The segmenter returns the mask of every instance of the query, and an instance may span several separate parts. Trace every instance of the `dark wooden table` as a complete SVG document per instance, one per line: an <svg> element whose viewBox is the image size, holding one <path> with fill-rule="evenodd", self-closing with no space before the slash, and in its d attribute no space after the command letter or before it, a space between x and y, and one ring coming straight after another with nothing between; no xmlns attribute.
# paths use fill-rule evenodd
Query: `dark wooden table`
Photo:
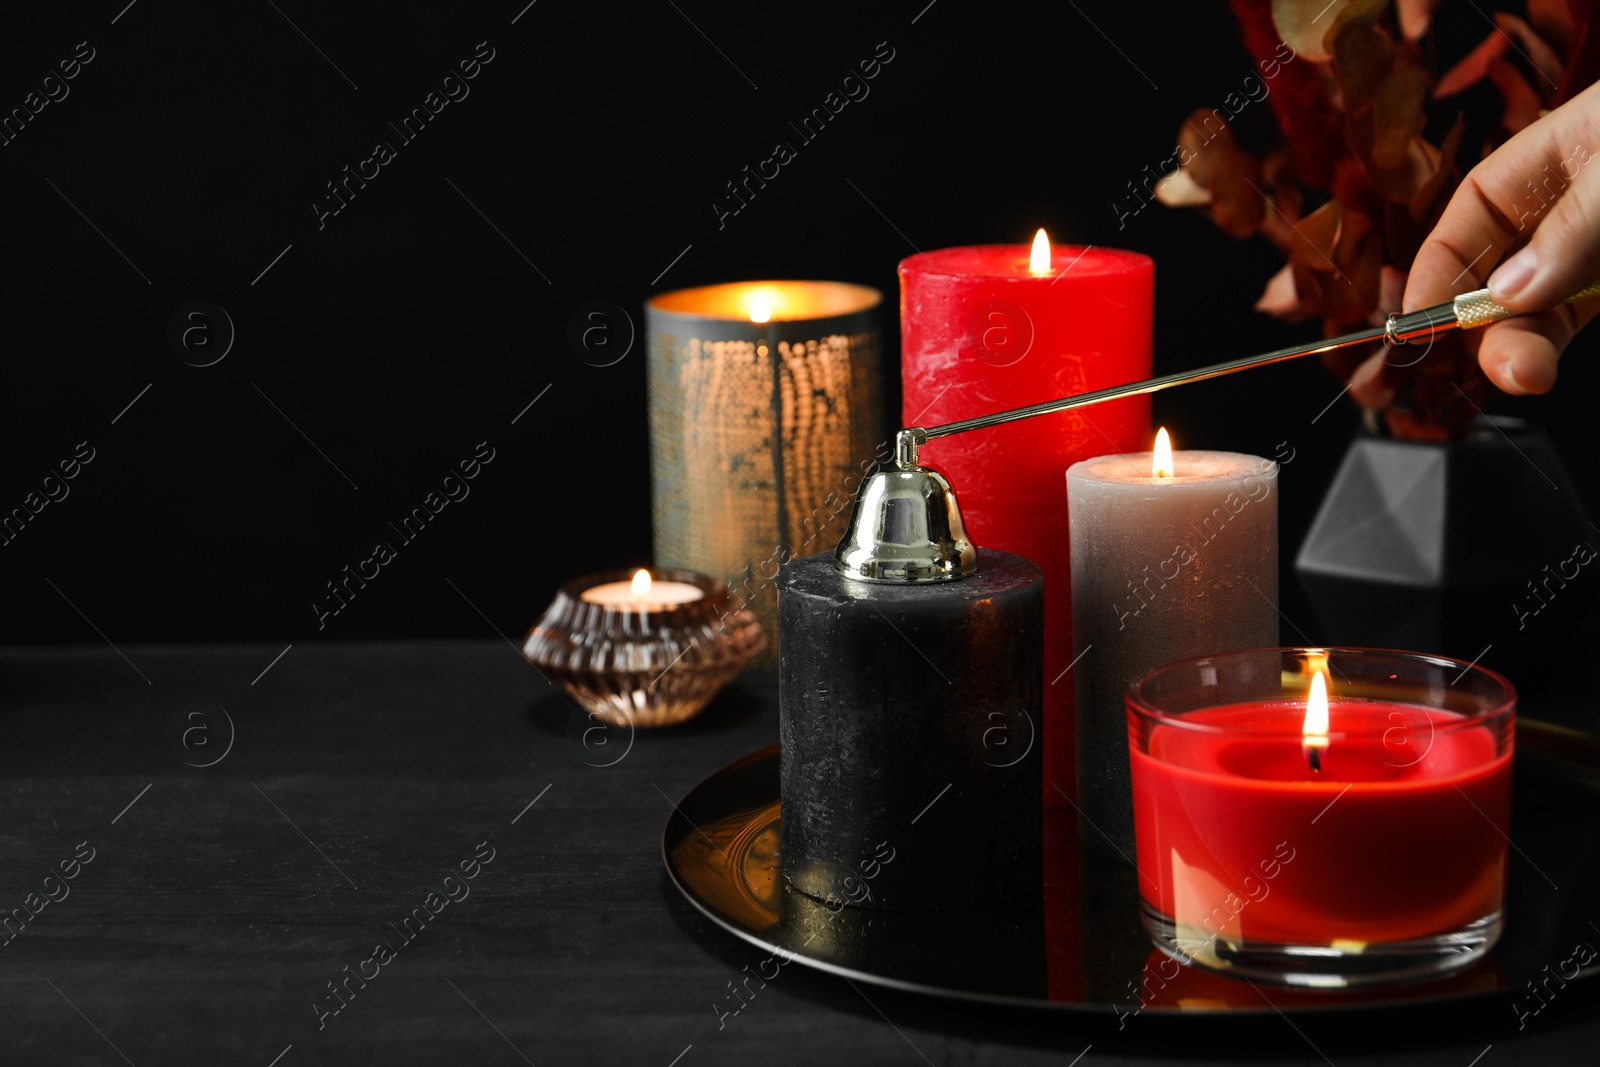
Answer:
<svg viewBox="0 0 1600 1067"><path fill-rule="evenodd" d="M737 1014L719 1018L729 984L765 955L722 932L682 899L664 874L658 841L673 800L723 764L777 739L775 690L758 684L735 685L689 726L635 737L584 735L591 722L504 643L361 645L258 646L0 652L1 910L21 932L0 941L0 1064L226 1064L288 1067L331 1063L636 1064L658 1067L785 1062L959 1063L1236 1062L1415 1062L1454 1066L1593 1062L1600 1040L1594 981L1560 990L1520 1031L1508 1004L1309 1018L1161 1019L990 1009L916 997L789 966Z"/></svg>

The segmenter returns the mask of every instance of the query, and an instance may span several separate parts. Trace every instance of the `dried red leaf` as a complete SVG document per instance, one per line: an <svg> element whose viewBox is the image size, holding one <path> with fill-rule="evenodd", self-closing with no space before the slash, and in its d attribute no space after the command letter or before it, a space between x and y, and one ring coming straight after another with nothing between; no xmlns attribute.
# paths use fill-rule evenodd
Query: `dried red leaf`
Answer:
<svg viewBox="0 0 1600 1067"><path fill-rule="evenodd" d="M1293 267L1286 263L1267 283L1254 306L1255 310L1269 314L1281 320L1292 323L1304 321L1313 315L1301 299L1295 285Z"/></svg>
<svg viewBox="0 0 1600 1067"><path fill-rule="evenodd" d="M1293 158L1289 152L1281 150L1271 154L1263 163L1263 174L1267 189L1271 191L1276 212L1291 222L1296 221L1303 215L1304 197L1296 178Z"/></svg>
<svg viewBox="0 0 1600 1067"><path fill-rule="evenodd" d="M1424 110L1427 88L1427 74L1421 68L1407 65L1388 71L1378 82L1373 96L1374 120L1372 159L1378 167L1390 170L1401 168L1406 164L1413 139L1421 133L1425 120Z"/></svg>
<svg viewBox="0 0 1600 1067"><path fill-rule="evenodd" d="M1372 23L1358 19L1342 20L1329 36L1334 68L1347 110L1352 113L1371 101L1381 78L1394 68L1395 50L1392 40Z"/></svg>
<svg viewBox="0 0 1600 1067"><path fill-rule="evenodd" d="M1432 162L1415 148L1425 119L1424 110L1428 77L1413 46L1397 46L1382 27L1351 17L1343 20L1335 33L1330 33L1336 71L1348 111L1348 145L1367 168L1374 187L1387 197L1408 200L1432 171Z"/></svg>
<svg viewBox="0 0 1600 1067"><path fill-rule="evenodd" d="M1526 5L1530 23L1560 54L1569 55L1576 28L1568 0L1529 0Z"/></svg>
<svg viewBox="0 0 1600 1067"><path fill-rule="evenodd" d="M1184 166L1196 184L1208 190L1212 188L1215 169L1220 158L1229 153L1239 151L1231 128L1215 109L1201 108L1192 113L1178 129L1179 159L1190 159Z"/></svg>
<svg viewBox="0 0 1600 1067"><path fill-rule="evenodd" d="M1213 176L1211 212L1218 225L1232 237L1247 237L1256 231L1268 209L1261 188L1262 178L1260 161L1252 155L1236 150L1219 157Z"/></svg>
<svg viewBox="0 0 1600 1067"><path fill-rule="evenodd" d="M1309 317L1321 317L1324 305L1322 276L1311 270L1304 258L1291 249L1289 266L1297 295L1299 296L1304 314Z"/></svg>
<svg viewBox="0 0 1600 1067"><path fill-rule="evenodd" d="M1434 150L1424 142L1432 157L1432 168L1411 199L1408 205L1410 216L1417 221L1431 220L1442 210L1454 185L1451 179L1455 173L1457 155L1465 127L1463 115L1459 114L1438 149ZM1409 263L1413 254L1396 255L1397 261Z"/></svg>
<svg viewBox="0 0 1600 1067"><path fill-rule="evenodd" d="M1333 52L1332 43L1339 33L1348 25L1358 24L1370 27L1375 26L1379 23L1389 6L1389 0L1351 0L1337 9L1332 23L1324 37L1324 44Z"/></svg>
<svg viewBox="0 0 1600 1067"><path fill-rule="evenodd" d="M1263 219L1258 232L1265 237L1287 257L1292 249L1294 232L1294 224L1275 210L1269 210Z"/></svg>
<svg viewBox="0 0 1600 1067"><path fill-rule="evenodd" d="M1321 312L1330 328L1362 322L1376 297L1382 258L1382 245L1367 216L1333 199L1297 225L1291 248L1291 264L1295 286L1306 312Z"/></svg>
<svg viewBox="0 0 1600 1067"><path fill-rule="evenodd" d="M1491 32L1474 50L1448 70L1437 82L1432 93L1434 99L1443 99L1464 91L1488 76L1489 67L1509 49L1511 42L1503 33Z"/></svg>
<svg viewBox="0 0 1600 1067"><path fill-rule="evenodd" d="M1380 165L1372 156L1368 139L1372 137L1372 115L1368 112L1356 117L1351 124L1351 148L1365 164L1372 184L1385 198L1402 203L1408 203L1436 172L1438 164L1438 151L1421 136L1414 133L1406 143L1404 156L1398 165L1390 167Z"/></svg>
<svg viewBox="0 0 1600 1067"><path fill-rule="evenodd" d="M1370 218L1362 212L1348 209L1344 212L1333 254L1334 273L1341 284L1327 284L1324 289L1325 315L1336 323L1339 333L1363 325L1379 294L1383 251L1381 240Z"/></svg>
<svg viewBox="0 0 1600 1067"><path fill-rule="evenodd" d="M1396 7L1399 24L1404 38L1409 41L1419 41L1427 32L1430 27L1433 10L1439 6L1442 0L1396 0Z"/></svg>
<svg viewBox="0 0 1600 1067"><path fill-rule="evenodd" d="M1308 261L1313 258L1318 258L1326 265L1331 265L1331 253L1337 241L1340 226L1346 209L1343 203L1337 200L1330 200L1301 220L1295 231L1294 253L1298 258Z"/></svg>
<svg viewBox="0 0 1600 1067"><path fill-rule="evenodd" d="M1458 185L1457 152L1464 130L1464 124L1459 116L1439 150L1418 138L1418 146L1431 162L1429 171L1409 201L1392 200L1385 203L1381 216L1387 260L1395 264L1410 264L1445 209Z"/></svg>
<svg viewBox="0 0 1600 1067"><path fill-rule="evenodd" d="M1154 195L1159 202L1168 207L1198 207L1210 205L1212 198L1210 191L1195 181L1189 169L1180 167L1158 181L1154 189Z"/></svg>
<svg viewBox="0 0 1600 1067"><path fill-rule="evenodd" d="M1381 325L1386 322L1388 315L1401 311L1404 291L1409 273L1386 264L1381 268L1379 295L1369 322L1373 325Z"/></svg>
<svg viewBox="0 0 1600 1067"><path fill-rule="evenodd" d="M1497 27L1516 44L1519 54L1530 63L1542 82L1553 92L1565 66L1554 48L1525 21L1515 15L1503 12L1495 12L1494 19Z"/></svg>
<svg viewBox="0 0 1600 1067"><path fill-rule="evenodd" d="M1271 7L1272 22L1280 39L1291 46L1300 57L1314 61L1325 61L1331 57L1323 39L1334 22L1326 17L1330 6L1341 3L1348 6L1352 0L1290 0L1272 0Z"/></svg>
<svg viewBox="0 0 1600 1067"><path fill-rule="evenodd" d="M1202 109L1192 114L1178 132L1182 155L1190 160L1180 173L1187 173L1187 180L1163 184L1167 196L1205 205L1218 225L1231 236L1246 237L1257 230L1267 210L1262 185L1264 180L1260 160L1239 148L1230 127L1215 111Z"/></svg>
<svg viewBox="0 0 1600 1067"><path fill-rule="evenodd" d="M1600 33L1595 32L1592 22L1588 21L1592 14L1592 9L1579 23L1579 29L1575 30L1574 41L1568 54L1568 62L1558 89L1551 100L1552 108L1558 106L1600 79ZM1576 6L1580 0L1573 0L1576 19ZM1595 4L1585 4L1585 8L1594 8Z"/></svg>
<svg viewBox="0 0 1600 1067"><path fill-rule="evenodd" d="M1531 125L1544 111L1541 98L1517 68L1501 59L1490 65L1489 77L1496 84L1505 100L1503 126L1513 134Z"/></svg>
<svg viewBox="0 0 1600 1067"><path fill-rule="evenodd" d="M1376 352L1359 363L1348 377L1349 395L1364 407L1381 411L1389 408L1394 403L1395 389L1385 381L1386 360L1395 349L1385 344Z"/></svg>
<svg viewBox="0 0 1600 1067"><path fill-rule="evenodd" d="M1435 339L1425 352L1414 355L1400 348L1388 362L1384 372L1384 381L1395 390L1392 406L1385 414L1385 424L1393 435L1412 439L1443 440L1464 436L1470 429L1489 387L1477 362L1475 345L1467 340L1474 335L1453 334Z"/></svg>
<svg viewBox="0 0 1600 1067"><path fill-rule="evenodd" d="M1373 185L1367 169L1359 158L1347 156L1339 161L1332 188L1334 198L1346 205L1372 216L1379 215L1386 200Z"/></svg>
<svg viewBox="0 0 1600 1067"><path fill-rule="evenodd" d="M1268 102L1288 143L1294 170L1303 184L1319 191L1328 188L1335 162L1342 149L1344 117L1334 100L1335 87L1323 64L1293 53L1285 60L1286 43L1274 25L1271 0L1229 0L1243 31L1246 47L1262 72L1275 71Z"/></svg>

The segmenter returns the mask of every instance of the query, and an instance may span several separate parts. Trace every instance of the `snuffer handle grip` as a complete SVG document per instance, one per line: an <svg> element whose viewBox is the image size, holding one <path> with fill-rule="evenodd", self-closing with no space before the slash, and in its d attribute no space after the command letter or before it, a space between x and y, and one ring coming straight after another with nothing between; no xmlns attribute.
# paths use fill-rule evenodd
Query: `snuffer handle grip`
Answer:
<svg viewBox="0 0 1600 1067"><path fill-rule="evenodd" d="M1475 329L1518 315L1494 300L1485 288L1455 296L1454 301L1408 313L1390 315L1384 332L1389 343L1398 345L1431 338L1438 334L1457 329ZM1600 294L1600 279L1562 301L1569 303Z"/></svg>

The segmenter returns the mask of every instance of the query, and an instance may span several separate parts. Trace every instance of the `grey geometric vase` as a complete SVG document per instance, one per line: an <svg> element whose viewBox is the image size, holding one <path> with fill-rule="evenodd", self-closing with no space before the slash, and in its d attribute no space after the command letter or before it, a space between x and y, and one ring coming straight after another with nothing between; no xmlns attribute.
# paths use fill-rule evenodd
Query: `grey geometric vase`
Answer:
<svg viewBox="0 0 1600 1067"><path fill-rule="evenodd" d="M1354 440L1295 559L1298 576L1331 643L1434 652L1472 660L1494 649L1484 661L1501 670L1527 672L1554 658L1595 594L1600 541L1549 438L1518 420L1485 417L1466 440L1444 443L1401 441L1363 435Z"/></svg>

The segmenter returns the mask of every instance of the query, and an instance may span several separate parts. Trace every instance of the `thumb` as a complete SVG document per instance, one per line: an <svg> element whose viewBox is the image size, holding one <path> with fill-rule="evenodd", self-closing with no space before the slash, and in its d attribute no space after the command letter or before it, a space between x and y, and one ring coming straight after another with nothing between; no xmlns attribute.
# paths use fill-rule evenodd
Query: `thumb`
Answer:
<svg viewBox="0 0 1600 1067"><path fill-rule="evenodd" d="M1553 308L1600 277L1600 166L1586 166L1597 161L1597 154L1578 144L1561 164L1561 176L1568 181L1548 214L1538 225L1528 245L1501 264L1488 279L1488 287L1494 300L1516 312L1527 313Z"/></svg>

